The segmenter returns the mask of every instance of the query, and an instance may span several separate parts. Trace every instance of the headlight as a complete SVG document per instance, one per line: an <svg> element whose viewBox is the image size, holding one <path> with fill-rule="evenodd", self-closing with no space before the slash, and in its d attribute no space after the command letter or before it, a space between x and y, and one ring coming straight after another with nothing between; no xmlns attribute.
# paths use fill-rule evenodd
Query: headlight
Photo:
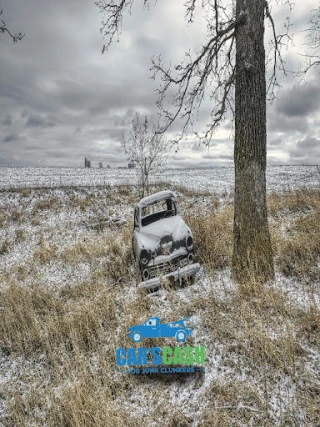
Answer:
<svg viewBox="0 0 320 427"><path fill-rule="evenodd" d="M140 256L140 260L142 265L146 265L149 261L150 259L150 255L147 250L142 250Z"/></svg>
<svg viewBox="0 0 320 427"><path fill-rule="evenodd" d="M191 235L188 235L186 239L186 245L188 250L191 250L193 247L193 239Z"/></svg>
<svg viewBox="0 0 320 427"><path fill-rule="evenodd" d="M187 260L188 258L188 264L192 264L194 261L194 257L192 253L189 253L188 256Z"/></svg>

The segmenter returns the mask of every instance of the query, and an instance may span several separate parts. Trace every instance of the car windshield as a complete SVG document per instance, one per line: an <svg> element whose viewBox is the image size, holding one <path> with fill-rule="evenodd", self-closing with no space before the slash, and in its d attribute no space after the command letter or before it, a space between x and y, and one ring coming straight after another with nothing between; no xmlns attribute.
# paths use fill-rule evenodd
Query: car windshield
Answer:
<svg viewBox="0 0 320 427"><path fill-rule="evenodd" d="M152 204L145 206L141 209L141 223L143 227L150 224L161 219L176 215L177 211L175 202L171 198L157 201Z"/></svg>

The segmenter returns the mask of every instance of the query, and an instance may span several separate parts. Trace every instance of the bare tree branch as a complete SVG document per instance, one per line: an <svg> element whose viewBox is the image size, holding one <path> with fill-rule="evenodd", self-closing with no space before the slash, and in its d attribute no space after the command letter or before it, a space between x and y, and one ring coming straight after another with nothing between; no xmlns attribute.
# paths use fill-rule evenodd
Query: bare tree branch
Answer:
<svg viewBox="0 0 320 427"><path fill-rule="evenodd" d="M309 48L305 53L300 55L305 59L303 64L301 64L298 72L298 76L303 78L307 74L309 70L313 68L317 68L320 64L320 1L317 9L313 9L310 13L309 22L309 27L304 31L307 33L307 37L308 41L307 44Z"/></svg>
<svg viewBox="0 0 320 427"><path fill-rule="evenodd" d="M273 37L271 48L273 69L269 85L272 100L274 96L274 88L279 85L276 74L279 69L286 73L285 64L281 56L281 48L292 39L289 35L290 23L288 19L284 34L277 35L268 0L201 0L201 7L207 23L207 34L206 41L196 54L187 52L183 61L175 66L164 66L161 56L152 59L153 78L160 80L157 103L163 123L161 128L157 129L155 135L162 137L175 121L181 120L182 129L179 136L172 141L177 142L193 128L193 121L200 113L200 108L204 100L210 99L210 120L202 134L194 132L204 143L209 144L213 134L220 124L227 116L227 110L236 111L235 118L234 156L235 179L234 240L232 263L232 273L235 281L242 283L252 280L263 283L274 278L273 254L267 220L266 189L266 89L265 80L266 64L264 40L265 20L269 21L272 29ZM133 0L110 0L107 2L99 1L101 11L110 13L102 28L110 41L121 25L123 12L127 7L130 11ZM185 19L191 24L196 15L197 0L184 0L186 10ZM274 0L283 2L291 5L291 0ZM148 169L144 161L144 172ZM137 144L140 151L142 146Z"/></svg>
<svg viewBox="0 0 320 427"><path fill-rule="evenodd" d="M102 21L102 25L100 31L104 38L107 38L107 43L103 46L102 53L104 53L110 46L116 34L118 38L122 30L122 24L124 11L130 14L134 0L112 0L108 1L104 0L97 0L94 4L100 9L100 13L101 13L108 18ZM147 7L149 4L149 0L143 0L144 7Z"/></svg>
<svg viewBox="0 0 320 427"><path fill-rule="evenodd" d="M21 32L13 34L8 28L7 28L4 20L1 20L0 23L0 31L2 34L7 33L12 39L14 43L16 43L21 40L25 36ZM0 17L3 13L3 10L1 8L0 13Z"/></svg>
<svg viewBox="0 0 320 427"><path fill-rule="evenodd" d="M268 83L267 93L269 96L269 100L272 101L275 99L275 88L280 86L278 79L278 72L281 71L287 77L287 70L285 65L285 61L283 60L281 50L282 52L283 47L288 46L289 42L292 42L292 38L289 34L290 28L292 25L288 16L287 21L284 25L285 27L285 32L281 34L277 34L274 21L270 10L268 0L265 3L266 16L270 23L272 30L273 39L270 43L271 47L270 51L273 52L273 61L272 73L269 79L269 85ZM292 4L288 2L291 10Z"/></svg>
<svg viewBox="0 0 320 427"><path fill-rule="evenodd" d="M181 120L181 131L178 137L174 137L173 142L177 143L193 128L194 120L198 117L201 104L206 97L210 98L212 106L210 114L210 120L205 129L201 134L194 132L204 143L208 144L219 125L227 116L228 111L234 114L234 88L236 77L243 72L252 72L250 60L244 61L241 69L236 69L235 41L237 29L246 23L247 13L245 0L240 0L241 5L240 12L236 17L234 0L185 0L185 18L189 24L194 21L197 5L205 10L205 18L207 22L207 40L195 57L190 52L186 52L184 61L179 64L166 66L160 56L152 58L152 79L159 79L159 86L156 91L158 96L157 103L160 113L161 127L156 131L163 134L177 120ZM97 0L95 4L106 18L102 23L101 32L107 39L107 43L103 48L103 52L109 47L114 37L121 32L122 21L124 12L131 13L132 5L134 0ZM265 14L272 28L273 38L271 46L273 65L268 90L271 101L275 97L274 90L279 84L276 73L280 70L286 75L285 63L281 56L281 50L291 39L289 32L291 25L288 19L284 34L277 35L273 18L267 0L265 6ZM149 6L149 0L142 0L144 8ZM291 0L281 0L286 3L292 8Z"/></svg>
<svg viewBox="0 0 320 427"><path fill-rule="evenodd" d="M149 180L152 175L160 170L165 165L169 152L172 147L172 144L164 135L157 132L155 127L149 129L148 121L146 116L143 123L140 122L140 116L137 112L132 121L132 126L129 135L123 135L122 144L129 161L135 163L138 176L138 183L141 190L142 198L149 189Z"/></svg>
<svg viewBox="0 0 320 427"><path fill-rule="evenodd" d="M184 121L181 136L174 141L177 142L181 139L187 130L192 124L193 114L198 112L205 95L205 90L208 84L208 79L214 76L216 79L216 85L209 97L215 101L215 105L211 112L211 122L207 129L201 137L197 132L197 136L203 139L207 144L210 140L213 133L225 116L227 108L227 100L235 80L235 66L231 58L233 54L236 27L244 22L246 17L246 12L244 11L237 18L226 26L221 25L217 21L214 30L214 36L204 45L195 59L192 58L190 53L186 53L187 63L175 66L173 73L171 67L165 68L162 64L161 57L152 60L153 79L159 72L161 76L161 83L158 92L158 100L157 104L165 120L165 124L160 131L165 132L179 116ZM175 93L172 97L171 105L176 108L173 112L164 106L164 102L167 95L173 85L175 88ZM218 1L215 0L214 4L215 12L215 18L219 17ZM220 55L223 59L226 56L228 60L220 67L218 63Z"/></svg>

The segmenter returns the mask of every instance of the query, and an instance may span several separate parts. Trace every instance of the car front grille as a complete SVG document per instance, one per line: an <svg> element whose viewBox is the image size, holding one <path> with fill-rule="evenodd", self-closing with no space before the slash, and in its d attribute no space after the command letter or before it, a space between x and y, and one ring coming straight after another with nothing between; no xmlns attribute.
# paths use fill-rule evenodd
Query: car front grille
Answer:
<svg viewBox="0 0 320 427"><path fill-rule="evenodd" d="M149 270L150 278L153 278L161 274L162 275L167 274L174 271L178 268L187 265L187 259L185 255L181 255L168 261L166 261L149 266Z"/></svg>

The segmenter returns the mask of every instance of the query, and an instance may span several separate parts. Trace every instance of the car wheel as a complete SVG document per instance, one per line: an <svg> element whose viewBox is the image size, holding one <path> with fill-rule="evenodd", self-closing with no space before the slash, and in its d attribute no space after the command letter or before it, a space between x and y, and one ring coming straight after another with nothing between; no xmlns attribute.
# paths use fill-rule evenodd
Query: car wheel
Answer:
<svg viewBox="0 0 320 427"><path fill-rule="evenodd" d="M176 334L176 340L179 342L184 342L186 338L186 334L183 330L179 330Z"/></svg>
<svg viewBox="0 0 320 427"><path fill-rule="evenodd" d="M135 342L140 342L142 338L142 336L140 332L135 332L133 335L132 340Z"/></svg>

